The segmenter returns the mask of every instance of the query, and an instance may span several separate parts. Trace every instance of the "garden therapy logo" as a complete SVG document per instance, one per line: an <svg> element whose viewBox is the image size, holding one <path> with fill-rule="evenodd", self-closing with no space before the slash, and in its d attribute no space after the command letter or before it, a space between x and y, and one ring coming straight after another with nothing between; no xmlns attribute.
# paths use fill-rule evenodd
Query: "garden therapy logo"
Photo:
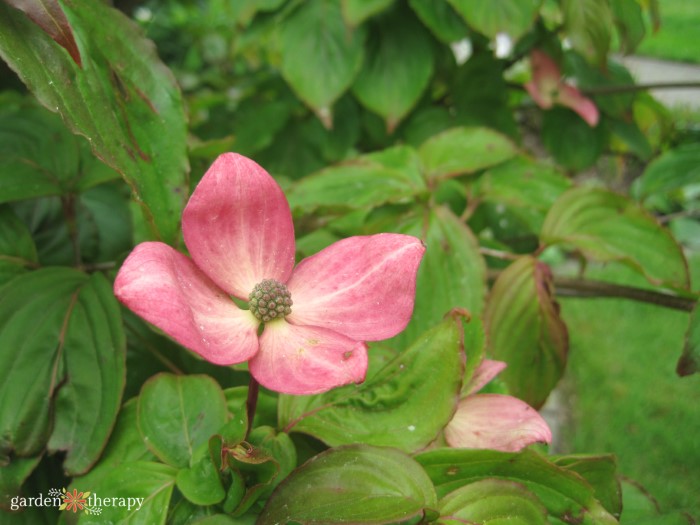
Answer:
<svg viewBox="0 0 700 525"><path fill-rule="evenodd" d="M14 511L28 507L56 507L60 510L76 513L81 512L90 515L100 515L104 507L121 507L130 510L140 510L145 498L121 497L100 497L95 493L89 491L81 492L74 488L71 492L64 488L60 490L53 488L48 491L48 496L40 494L36 497L12 497L10 509Z"/></svg>

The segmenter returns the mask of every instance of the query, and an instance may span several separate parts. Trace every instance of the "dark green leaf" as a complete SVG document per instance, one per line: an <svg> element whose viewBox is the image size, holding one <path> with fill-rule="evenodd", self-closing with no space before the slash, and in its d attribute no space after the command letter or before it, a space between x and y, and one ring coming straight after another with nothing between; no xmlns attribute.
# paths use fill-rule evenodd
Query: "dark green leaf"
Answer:
<svg viewBox="0 0 700 525"><path fill-rule="evenodd" d="M617 461L613 455L601 456L570 455L553 458L553 462L557 465L580 475L593 487L596 499L614 516L618 518L622 511L622 491L617 474Z"/></svg>
<svg viewBox="0 0 700 525"><path fill-rule="evenodd" d="M3 226L0 230L0 287L14 277L23 273L29 268L36 266L38 262L36 248L30 233L24 224L9 207L2 205L0 209L0 222Z"/></svg>
<svg viewBox="0 0 700 525"><path fill-rule="evenodd" d="M471 27L490 38L495 38L498 33L505 33L515 41L532 27L540 7L541 0L493 0L489 2L482 2L471 0L447 0L467 22Z"/></svg>
<svg viewBox="0 0 700 525"><path fill-rule="evenodd" d="M160 459L166 463L179 468L189 467L194 450L203 444L224 425L227 419L226 401L220 386L210 377L201 375L179 376L163 373L155 376L143 385L138 403L138 423L141 434L149 449Z"/></svg>
<svg viewBox="0 0 700 525"><path fill-rule="evenodd" d="M620 261L642 274L653 284L670 286L687 290L689 279L685 258L680 247L667 230L659 225L655 219L633 202L622 196L600 189L582 187L570 190L562 195L551 209L545 220L541 234L542 241L547 244L564 244L580 251L587 257L600 261Z"/></svg>
<svg viewBox="0 0 700 525"><path fill-rule="evenodd" d="M434 208L428 215L401 231L422 238L428 247L418 272L415 307L412 319L406 329L391 341L400 348L405 348L419 337L423 332L439 323L447 312L454 308L461 308L469 311L472 316L477 316L482 312L486 287L486 269L484 260L479 251L478 243L470 229L447 208L441 206Z"/></svg>
<svg viewBox="0 0 700 525"><path fill-rule="evenodd" d="M575 172L583 170L594 164L603 152L606 137L601 125L592 128L579 116L570 109L556 107L543 113L542 130L542 139L545 146L548 151L560 165Z"/></svg>
<svg viewBox="0 0 700 525"><path fill-rule="evenodd" d="M591 61L600 64L605 63L610 46L612 27L612 14L608 0L562 0L561 5L564 18L565 30L573 48L581 53Z"/></svg>
<svg viewBox="0 0 700 525"><path fill-rule="evenodd" d="M639 2L635 0L611 0L611 6L614 17L614 21L618 31L620 43L620 51L625 54L633 54L639 44L644 38L646 31L642 12L642 8Z"/></svg>
<svg viewBox="0 0 700 525"><path fill-rule="evenodd" d="M420 175L418 159L412 148L401 146L388 150L363 156L350 162L329 168L305 178L295 185L288 194L288 199L293 210L298 210L308 213L318 208L347 210L372 207L387 203L411 202L416 194L425 190L425 184Z"/></svg>
<svg viewBox="0 0 700 525"><path fill-rule="evenodd" d="M26 458L13 458L9 460L5 460L1 457L0 480L0 509L9 509L12 497L20 496L21 486L40 462L41 456Z"/></svg>
<svg viewBox="0 0 700 525"><path fill-rule="evenodd" d="M342 0L342 10L344 18L349 26L358 26L367 19L385 10L393 4L394 0Z"/></svg>
<svg viewBox="0 0 700 525"><path fill-rule="evenodd" d="M653 154L652 148L647 138L644 134L634 122L627 122L623 120L612 119L607 122L614 139L617 139L617 143L613 142L611 145L614 151L624 153L629 151L643 161L648 161Z"/></svg>
<svg viewBox="0 0 700 525"><path fill-rule="evenodd" d="M53 451L65 451L64 470L72 475L85 472L97 459L106 443L119 409L124 382L125 340L122 330L119 306L106 279L100 273L89 276L77 271L63 268L48 268L19 276L4 286L0 295L0 358L13 366L4 369L4 376L0 382L0 396L4 400L0 414L0 433L7 440L3 444L3 452L10 450L21 456L36 454L46 446Z"/></svg>
<svg viewBox="0 0 700 525"><path fill-rule="evenodd" d="M490 479L486 478L466 485L450 493L440 500L440 524L454 524L473 523L496 524L506 520L509 525L547 525L547 510L535 495L517 482L501 479Z"/></svg>
<svg viewBox="0 0 700 525"><path fill-rule="evenodd" d="M65 49L78 66L82 65L81 56L70 25L58 1L56 0L5 0L6 3L25 12L30 19L35 23L53 39L57 43Z"/></svg>
<svg viewBox="0 0 700 525"><path fill-rule="evenodd" d="M666 196L675 194L682 191L683 187L700 184L700 145L696 144L689 145L668 151L663 154L648 164L642 176L635 180L632 191L636 199L648 204L658 195Z"/></svg>
<svg viewBox="0 0 700 525"><path fill-rule="evenodd" d="M463 128L459 127L445 131L427 140L419 149L419 154L427 176L432 179L451 177L473 173L479 170L496 165L514 156L517 151L516 146L507 138L499 133L487 128Z"/></svg>
<svg viewBox="0 0 700 525"><path fill-rule="evenodd" d="M530 450L517 453L510 453L486 450L450 449L438 449L419 454L416 459L424 468L435 485L438 496L442 498L451 492L471 483L488 478L502 479L517 482L536 495L547 510L550 516L566 523L576 523L582 525L612 525L618 522L600 504L595 498L594 489L579 475L549 462L546 458Z"/></svg>
<svg viewBox="0 0 700 525"><path fill-rule="evenodd" d="M73 132L87 137L94 153L123 176L135 192L153 229L153 233L168 242L175 243L179 240L179 222L187 191L186 175L188 170L185 121L180 93L169 71L156 57L152 43L144 38L137 26L121 13L103 3L83 0L62 5L80 47L84 65L81 69L60 46L21 13L0 3L0 54L17 73L43 105L59 113Z"/></svg>
<svg viewBox="0 0 700 525"><path fill-rule="evenodd" d="M490 294L484 314L485 329L488 334L487 352L494 358L508 363L508 367L499 376L508 386L511 393L536 408L542 405L563 374L568 350L568 335L566 327L559 315L559 307L554 298L551 272L547 266L528 255L514 262L499 275Z"/></svg>
<svg viewBox="0 0 700 525"><path fill-rule="evenodd" d="M384 118L389 132L393 131L398 124L416 103L427 86L433 71L432 41L428 33L409 11L403 11L390 18L386 18L374 27L368 39L367 54L362 67L353 85L353 92L363 105Z"/></svg>
<svg viewBox="0 0 700 525"><path fill-rule="evenodd" d="M676 370L679 376L687 376L696 373L700 370L700 307L696 304L690 317L690 323L686 334L683 353L677 365Z"/></svg>
<svg viewBox="0 0 700 525"><path fill-rule="evenodd" d="M81 512L77 525L103 525L107 523L118 523L122 525L165 525L170 500L175 483L176 469L159 463L140 461L123 463L114 469L95 486L86 487L80 486L76 487L80 491L88 490L100 498L124 498L124 505L102 505L100 514Z"/></svg>
<svg viewBox="0 0 700 525"><path fill-rule="evenodd" d="M468 33L468 28L450 5L446 2L427 2L423 0L409 0L409 4L416 13L420 19L431 31L434 35L444 43L449 44L464 39Z"/></svg>
<svg viewBox="0 0 700 525"><path fill-rule="evenodd" d="M194 504L203 506L216 504L222 502L226 494L216 467L208 454L201 454L199 458L193 461L193 466L181 469L177 474L176 479L176 484L178 488L187 499Z"/></svg>
<svg viewBox="0 0 700 525"><path fill-rule="evenodd" d="M433 516L437 503L435 493L430 481L418 464L408 456L394 449L374 447L363 445L354 445L329 450L311 459L292 473L271 496L257 522L258 525L270 525L292 521L302 524L332 524L337 523L388 524L428 515Z"/></svg>
<svg viewBox="0 0 700 525"><path fill-rule="evenodd" d="M333 119L331 107L344 91L350 86L361 66L363 55L363 32L359 30L348 30L344 22L339 3L328 0L310 0L303 3L282 23L280 33L281 59L281 69L284 77L301 99L313 109L328 128L332 126Z"/></svg>
<svg viewBox="0 0 700 525"><path fill-rule="evenodd" d="M464 343L462 335L462 319L458 317L449 319L425 333L409 348L398 355L361 385L337 389L318 396L280 396L280 423L286 429L310 434L331 446L354 443L389 446L412 452L423 448L433 441L453 415L461 386L464 367ZM427 369L430 374L430 381L424 381Z"/></svg>
<svg viewBox="0 0 700 525"><path fill-rule="evenodd" d="M93 156L86 141L70 133L58 116L43 109L30 107L15 112L0 114L0 203L48 195L59 195L81 191L111 179L117 178L118 174Z"/></svg>

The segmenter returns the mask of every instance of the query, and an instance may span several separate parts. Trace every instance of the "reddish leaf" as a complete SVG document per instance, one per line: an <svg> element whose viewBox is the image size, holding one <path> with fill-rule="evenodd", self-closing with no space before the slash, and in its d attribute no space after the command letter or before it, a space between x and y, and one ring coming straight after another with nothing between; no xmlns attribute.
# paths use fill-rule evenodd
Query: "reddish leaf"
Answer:
<svg viewBox="0 0 700 525"><path fill-rule="evenodd" d="M77 65L82 67L82 62L79 49L73 35L72 29L66 16L57 0L4 0L7 4L22 11L57 43L67 50L70 55Z"/></svg>

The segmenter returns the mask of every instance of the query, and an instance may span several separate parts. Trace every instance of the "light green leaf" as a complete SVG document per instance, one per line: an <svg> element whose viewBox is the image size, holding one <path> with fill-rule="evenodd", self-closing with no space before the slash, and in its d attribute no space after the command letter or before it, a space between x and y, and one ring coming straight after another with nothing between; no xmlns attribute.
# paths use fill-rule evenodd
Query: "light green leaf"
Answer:
<svg viewBox="0 0 700 525"><path fill-rule="evenodd" d="M648 164L641 177L635 180L632 189L634 197L646 204L650 204L655 196L670 196L691 185L700 185L700 144L689 144L688 145L667 151Z"/></svg>
<svg viewBox="0 0 700 525"><path fill-rule="evenodd" d="M280 29L281 65L283 76L302 100L314 110L325 125L330 128L333 120L331 107L344 91L351 85L362 63L364 34L361 30L349 30L345 25L339 3L331 0L309 0L298 6L290 16L283 21Z"/></svg>
<svg viewBox="0 0 700 525"><path fill-rule="evenodd" d="M4 437L1 453L13 451L20 456L37 455L46 445L50 451L65 451L64 470L72 476L87 471L97 460L106 443L118 412L125 380L125 338L123 333L119 306L106 279L99 272L90 276L67 268L47 268L19 276L4 286L0 295L0 360L13 366L4 368L0 380L0 434Z"/></svg>
<svg viewBox="0 0 700 525"><path fill-rule="evenodd" d="M612 14L608 0L561 0L561 5L564 18L564 28L573 48L587 57L589 61L599 64L604 64L609 50L613 23Z"/></svg>
<svg viewBox="0 0 700 525"><path fill-rule="evenodd" d="M577 454L552 458L555 464L580 475L593 487L596 499L614 516L618 519L622 511L622 490L617 474L617 461L615 456L609 455L594 456Z"/></svg>
<svg viewBox="0 0 700 525"><path fill-rule="evenodd" d="M447 0L468 23L471 27L492 39L499 33L505 33L515 41L532 27L536 18L542 0L492 0L488 2L483 2L476 0Z"/></svg>
<svg viewBox="0 0 700 525"><path fill-rule="evenodd" d="M384 20L370 33L367 44L367 55L363 65L353 85L353 92L363 105L384 118L389 132L393 131L400 122L416 103L427 86L433 71L432 41L429 34L407 10Z"/></svg>
<svg viewBox="0 0 700 525"><path fill-rule="evenodd" d="M610 4L619 36L620 46L620 51L624 54L633 54L639 44L644 38L646 31L643 17L642 8L639 1L635 0L611 0Z"/></svg>
<svg viewBox="0 0 700 525"><path fill-rule="evenodd" d="M352 161L325 169L302 179L288 192L288 198L292 209L308 213L319 208L330 210L346 210L368 208L388 203L412 202L416 194L426 190L425 184L420 174L420 168L417 157L413 149L405 146L398 146L387 150L362 156Z"/></svg>
<svg viewBox="0 0 700 525"><path fill-rule="evenodd" d="M448 319L419 337L412 346L398 355L362 384L334 390L318 396L281 396L279 408L280 425L287 431L298 431L312 435L331 446L354 443L389 446L412 452L423 448L432 442L453 416L460 390L464 368L464 343L460 317ZM426 370L430 370L431 381L425 381Z"/></svg>
<svg viewBox="0 0 700 525"><path fill-rule="evenodd" d="M123 505L102 506L100 514L81 512L77 525L103 525L107 523L118 523L122 525L162 525L166 523L167 511L175 483L176 469L160 463L140 461L123 463L113 470L94 487L77 486L79 491L88 490L101 498L110 497L124 498Z"/></svg>
<svg viewBox="0 0 700 525"><path fill-rule="evenodd" d="M427 515L434 519L437 502L432 484L420 466L408 456L394 449L374 447L363 445L353 445L329 450L316 456L294 471L271 496L257 522L258 525L271 525L293 521L302 524L336 524L346 523L379 524L402 522Z"/></svg>
<svg viewBox="0 0 700 525"><path fill-rule="evenodd" d="M509 139L499 133L487 128L467 128L459 127L445 131L427 140L419 149L419 154L427 176L432 179L448 178L466 174L470 174L485 168L493 166L511 158L517 153L517 148Z"/></svg>
<svg viewBox="0 0 700 525"><path fill-rule="evenodd" d="M696 373L700 370L700 307L696 304L690 317L689 327L686 333L684 348L682 355L678 362L676 372L681 376L687 376Z"/></svg>
<svg viewBox="0 0 700 525"><path fill-rule="evenodd" d="M486 288L486 268L484 260L479 251L478 243L471 230L446 207L438 206L425 216L401 231L404 233L411 234L423 239L427 248L418 272L415 307L411 322L403 332L390 341L400 348L405 348L419 337L423 332L439 323L447 312L454 308L466 309L473 316L478 316L482 312Z"/></svg>
<svg viewBox="0 0 700 525"><path fill-rule="evenodd" d="M513 481L501 479L490 479L486 478L466 485L450 493L440 500L440 523L453 525L468 523L499 524L506 522L510 525L547 525L547 510L536 496L522 485Z"/></svg>
<svg viewBox="0 0 700 525"><path fill-rule="evenodd" d="M3 226L0 230L0 286L14 277L23 273L29 268L36 266L38 262L36 247L30 233L25 225L7 205L1 205L0 210L0 222Z"/></svg>
<svg viewBox="0 0 700 525"><path fill-rule="evenodd" d="M158 458L170 465L180 468L189 466L195 449L203 444L224 425L227 419L227 406L223 392L217 383L208 376L200 375L178 376L163 373L155 376L144 384L138 402L138 426L146 445Z"/></svg>
<svg viewBox="0 0 700 525"><path fill-rule="evenodd" d="M463 21L454 10L447 2L427 2L423 0L409 0L409 5L416 13L420 19L431 31L438 39L447 44L461 40L468 34L468 28Z"/></svg>
<svg viewBox="0 0 700 525"><path fill-rule="evenodd" d="M71 25L83 60L82 67L76 64L66 51L21 12L0 2L0 54L45 107L60 114L68 127L75 133L87 137L95 155L122 175L133 189L156 236L167 242L176 243L179 239L179 223L187 192L186 125L180 92L170 72L157 58L152 43L144 38L139 28L123 14L102 2L81 0L61 5Z"/></svg>
<svg viewBox="0 0 700 525"><path fill-rule="evenodd" d="M594 489L579 475L550 462L544 457L530 450L517 453L510 453L486 450L452 449L437 449L419 454L415 458L424 468L433 482L439 497L443 498L450 493L470 483L489 478L508 480L518 483L537 496L551 517L569 523L573 522L583 525L613 525L618 522L601 505L596 499Z"/></svg>
<svg viewBox="0 0 700 525"><path fill-rule="evenodd" d="M347 24L354 27L359 25L369 18L385 10L393 4L395 0L342 0L342 12Z"/></svg>
<svg viewBox="0 0 700 525"><path fill-rule="evenodd" d="M201 506L214 505L223 501L226 494L217 470L211 458L208 454L202 454L198 459L194 460L191 467L184 468L178 471L176 478L176 484L183 496L193 503Z"/></svg>
<svg viewBox="0 0 700 525"><path fill-rule="evenodd" d="M509 365L499 376L507 384L511 393L536 408L542 405L563 374L568 350L568 335L566 327L559 315L559 307L554 298L551 272L547 266L528 255L514 262L500 274L493 286L484 313L485 329L488 334L487 353L495 359L504 361Z"/></svg>
<svg viewBox="0 0 700 525"><path fill-rule="evenodd" d="M600 189L582 187L570 190L562 195L551 209L545 220L541 234L541 241L549 245L563 244L581 251L585 257L600 261L620 261L642 274L653 284L685 289L689 286L687 265L681 248L668 231L659 225L654 218L636 204L623 196Z"/></svg>

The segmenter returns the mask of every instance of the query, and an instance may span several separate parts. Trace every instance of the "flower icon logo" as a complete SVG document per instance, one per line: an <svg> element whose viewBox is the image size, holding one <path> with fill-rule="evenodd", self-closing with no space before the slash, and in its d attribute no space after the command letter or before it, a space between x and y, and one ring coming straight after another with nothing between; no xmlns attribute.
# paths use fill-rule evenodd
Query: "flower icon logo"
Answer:
<svg viewBox="0 0 700 525"><path fill-rule="evenodd" d="M64 487L63 491L64 493L64 502L59 508L59 510L71 510L75 513L85 508L90 492L78 492L76 488L71 492L67 492Z"/></svg>

